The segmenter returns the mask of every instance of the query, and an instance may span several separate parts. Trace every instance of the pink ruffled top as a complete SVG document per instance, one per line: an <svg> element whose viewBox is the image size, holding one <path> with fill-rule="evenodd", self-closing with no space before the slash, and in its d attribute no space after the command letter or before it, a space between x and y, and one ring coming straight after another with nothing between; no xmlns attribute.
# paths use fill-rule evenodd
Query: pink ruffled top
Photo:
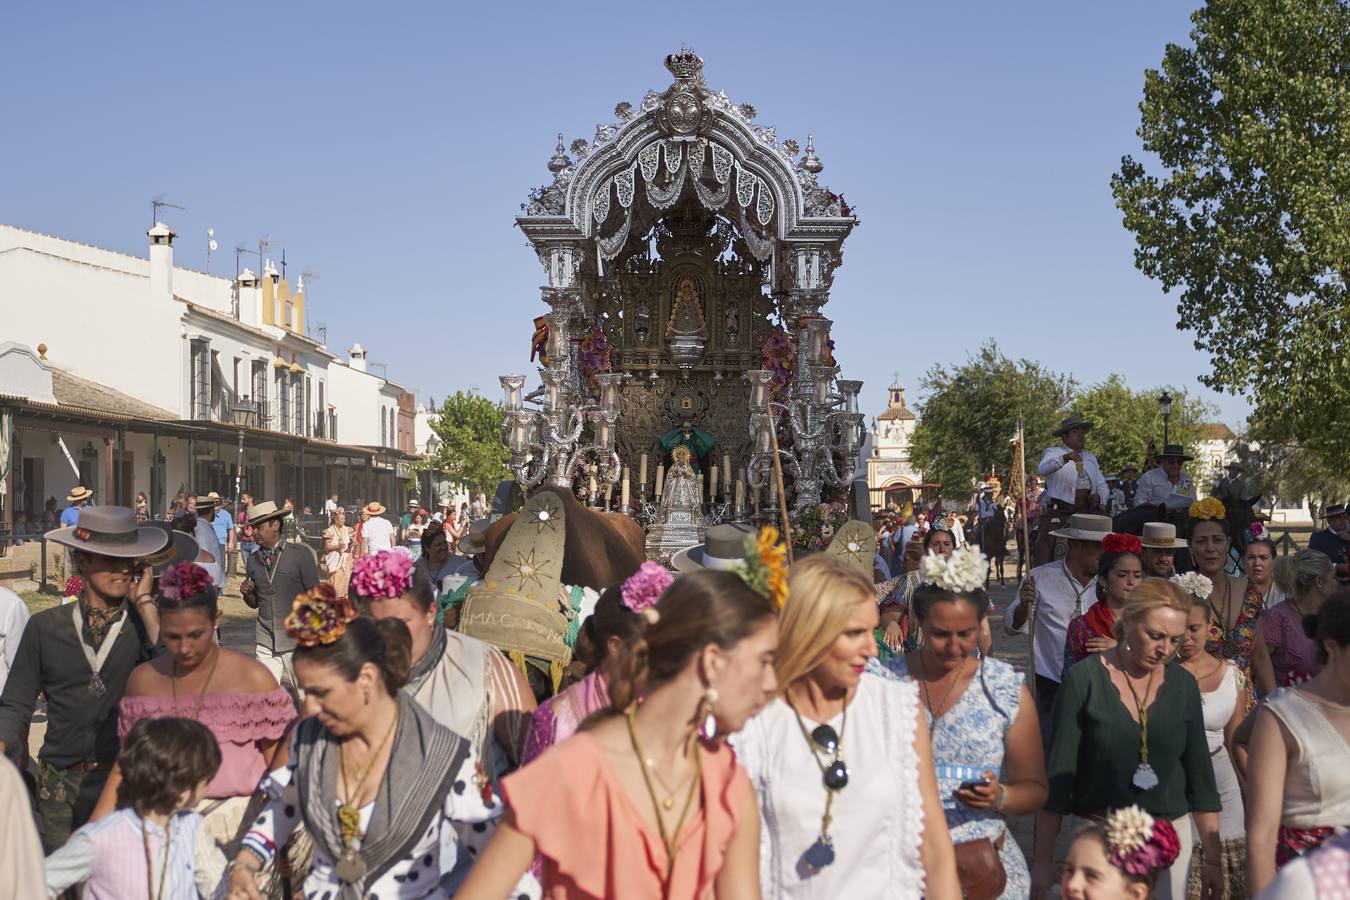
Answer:
<svg viewBox="0 0 1350 900"><path fill-rule="evenodd" d="M702 809L692 811L677 840L675 864L668 883L664 879L669 855L658 834L648 826L619 780L601 746L589 732L581 732L555 746L502 782L503 793L515 816L516 828L534 841L537 853L544 858L543 879L545 900L586 900L610 897L631 898L662 897L671 900L692 900L710 895L752 786L729 746L702 749Z"/></svg>
<svg viewBox="0 0 1350 900"><path fill-rule="evenodd" d="M222 764L209 786L208 797L215 799L252 795L266 770L266 763L257 745L258 741L279 740L296 716L294 702L283 687L264 693L207 693L203 699L198 720L212 731L220 745ZM172 696L147 696L125 696L120 703L118 725L119 739L123 739L135 723L143 718L158 718L178 715L191 718L197 697L179 697L177 714Z"/></svg>

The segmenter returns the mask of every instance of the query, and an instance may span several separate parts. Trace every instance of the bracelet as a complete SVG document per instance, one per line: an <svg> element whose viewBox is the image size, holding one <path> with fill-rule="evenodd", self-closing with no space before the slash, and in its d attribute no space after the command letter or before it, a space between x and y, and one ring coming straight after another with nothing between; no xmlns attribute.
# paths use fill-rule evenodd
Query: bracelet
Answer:
<svg viewBox="0 0 1350 900"><path fill-rule="evenodd" d="M1001 812L1004 808L1006 797L1006 787L1000 782L998 789L996 800L994 806L995 811Z"/></svg>
<svg viewBox="0 0 1350 900"><path fill-rule="evenodd" d="M154 595L149 593L148 593L135 596L133 605L138 609L145 605L154 603Z"/></svg>

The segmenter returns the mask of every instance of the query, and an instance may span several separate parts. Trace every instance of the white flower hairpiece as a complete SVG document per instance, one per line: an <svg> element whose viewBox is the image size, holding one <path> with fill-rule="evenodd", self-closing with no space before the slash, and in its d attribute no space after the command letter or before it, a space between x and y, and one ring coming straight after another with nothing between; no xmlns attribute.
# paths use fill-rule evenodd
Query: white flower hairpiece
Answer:
<svg viewBox="0 0 1350 900"><path fill-rule="evenodd" d="M1213 590L1213 584L1210 579L1197 571L1193 571L1182 574L1174 574L1169 580L1176 584L1189 593L1198 598L1208 598Z"/></svg>
<svg viewBox="0 0 1350 900"><path fill-rule="evenodd" d="M1153 817L1137 806L1131 806L1110 811L1105 822L1108 840L1111 846L1127 856L1142 848L1152 836L1154 822Z"/></svg>
<svg viewBox="0 0 1350 900"><path fill-rule="evenodd" d="M987 558L978 548L963 547L954 551L948 559L930 551L921 561L919 571L921 583L932 584L949 591L958 592L968 592L984 586L987 570Z"/></svg>

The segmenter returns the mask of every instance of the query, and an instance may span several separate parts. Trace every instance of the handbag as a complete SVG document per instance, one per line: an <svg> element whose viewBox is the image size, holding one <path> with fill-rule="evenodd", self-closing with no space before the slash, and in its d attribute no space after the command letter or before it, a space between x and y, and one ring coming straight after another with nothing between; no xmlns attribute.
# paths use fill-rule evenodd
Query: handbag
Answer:
<svg viewBox="0 0 1350 900"><path fill-rule="evenodd" d="M1007 881L1007 873L1000 856L1000 851L1007 836L1006 829L997 840L982 838L954 844L955 858L958 877L963 897L969 900L993 900L1003 894Z"/></svg>

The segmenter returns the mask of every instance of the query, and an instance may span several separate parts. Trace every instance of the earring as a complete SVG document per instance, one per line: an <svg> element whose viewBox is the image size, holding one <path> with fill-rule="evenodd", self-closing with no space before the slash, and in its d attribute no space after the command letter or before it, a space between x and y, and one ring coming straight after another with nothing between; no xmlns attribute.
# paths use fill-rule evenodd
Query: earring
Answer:
<svg viewBox="0 0 1350 900"><path fill-rule="evenodd" d="M371 692L368 687L364 692L364 700L363 698L364 705L368 705L371 701Z"/></svg>
<svg viewBox="0 0 1350 900"><path fill-rule="evenodd" d="M717 737L717 724L714 712L715 705L718 699L718 693L715 687L709 685L705 690L700 706L697 719L701 720L700 733L704 740L710 742Z"/></svg>

